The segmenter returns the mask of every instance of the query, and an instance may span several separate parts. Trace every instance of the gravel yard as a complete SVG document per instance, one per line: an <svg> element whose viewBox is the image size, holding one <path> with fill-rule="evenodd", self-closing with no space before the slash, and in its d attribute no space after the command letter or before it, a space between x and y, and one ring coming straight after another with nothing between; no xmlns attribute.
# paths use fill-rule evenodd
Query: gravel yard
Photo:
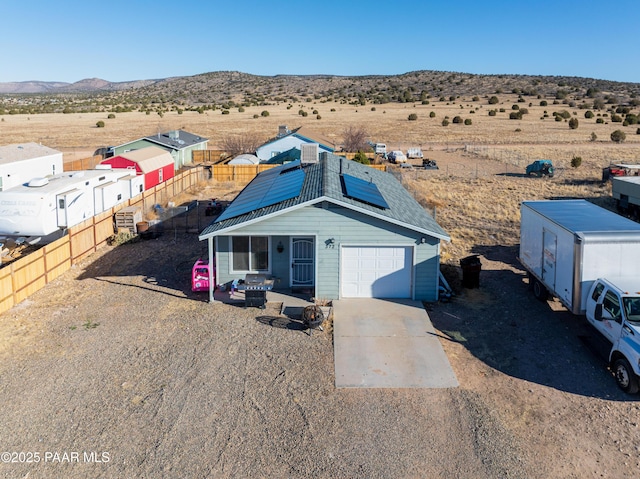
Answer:
<svg viewBox="0 0 640 479"><path fill-rule="evenodd" d="M640 473L640 410L638 398L623 395L601 361L578 337L590 334L580 321L565 312L531 298L512 249L482 250L481 289L463 291L450 302L427 306L461 386L454 389L335 389L331 333L306 334L294 321L278 320L279 304L269 304L265 310L204 301L206 296L189 290L189 267L204 252L195 235L178 235L114 247L106 247L10 311L0 315L0 356L1 452L25 453L2 457L0 477L16 478L153 477L262 477L463 478L634 477Z"/></svg>

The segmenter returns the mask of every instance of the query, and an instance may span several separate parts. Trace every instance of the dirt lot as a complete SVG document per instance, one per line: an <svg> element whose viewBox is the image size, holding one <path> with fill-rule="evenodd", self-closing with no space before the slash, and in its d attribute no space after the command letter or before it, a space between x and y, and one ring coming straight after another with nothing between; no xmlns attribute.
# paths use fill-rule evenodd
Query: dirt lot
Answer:
<svg viewBox="0 0 640 479"><path fill-rule="evenodd" d="M481 288L460 291L451 302L426 306L460 383L460 388L440 390L336 390L334 385L332 340L328 333L305 334L297 321L279 317L278 303L262 310L225 304L207 304L201 295L189 291L189 267L205 251L195 235L163 235L158 239L105 248L10 311L0 316L0 388L2 452L26 452L15 460L40 458L38 463L1 463L1 477L389 477L540 478L633 477L640 472L640 402L619 392L601 357L584 343L592 332L555 303L537 303L528 290L523 272L514 261L515 247L478 247L474 252L482 256ZM450 267L446 271L454 285L459 272Z"/></svg>

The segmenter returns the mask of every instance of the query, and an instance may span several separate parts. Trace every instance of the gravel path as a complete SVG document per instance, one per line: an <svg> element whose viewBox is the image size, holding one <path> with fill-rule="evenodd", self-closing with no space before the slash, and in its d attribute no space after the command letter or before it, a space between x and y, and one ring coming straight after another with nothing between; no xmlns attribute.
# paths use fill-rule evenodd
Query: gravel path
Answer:
<svg viewBox="0 0 640 479"><path fill-rule="evenodd" d="M38 453L39 463L20 463L30 457L17 455L15 463L0 463L0 477L20 478L149 477L481 478L618 477L638 469L638 403L618 394L614 383L596 359L571 364L566 380L586 369L596 386L562 385L563 379L554 379L552 355L562 342L541 345L527 335L536 333L540 323L525 325L527 303L513 306L513 314L499 322L491 306L511 292L495 289L503 280L488 278L486 287L450 303L430 306L430 313L462 387L442 390L406 390L334 389L333 345L329 333L306 334L290 322L273 320L279 313L279 305L270 305L264 310L204 302L204 296L189 292L189 267L203 251L195 235L146 241L103 250L0 317L0 452ZM582 359L590 356L575 340L567 348ZM516 281L513 286L525 302L527 287ZM599 421L604 421L593 442L589 436ZM515 275L508 265L494 274ZM614 427L624 425L630 433L618 435ZM553 315L540 304L532 304L543 314ZM518 340L505 346L505 334Z"/></svg>

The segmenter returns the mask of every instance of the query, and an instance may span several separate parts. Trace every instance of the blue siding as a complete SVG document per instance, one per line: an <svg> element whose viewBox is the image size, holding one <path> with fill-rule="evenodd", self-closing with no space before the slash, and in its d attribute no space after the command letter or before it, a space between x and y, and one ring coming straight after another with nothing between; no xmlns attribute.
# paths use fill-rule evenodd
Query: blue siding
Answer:
<svg viewBox="0 0 640 479"><path fill-rule="evenodd" d="M273 276L280 278L280 287L289 287L289 236L314 236L316 241L316 298L339 299L340 245L350 245L373 246L379 245L410 246L414 253L413 284L414 298L431 301L437 298L439 262L439 240L361 213L330 204L325 209L320 204L293 210L252 224L248 224L236 230L233 234L251 234L272 236L271 266ZM217 245L218 282L223 283L234 279L230 273L228 249L228 238L218 236ZM285 248L284 253L278 253L274 250L280 240ZM327 240L334 238L333 245ZM420 242L425 237L425 243Z"/></svg>

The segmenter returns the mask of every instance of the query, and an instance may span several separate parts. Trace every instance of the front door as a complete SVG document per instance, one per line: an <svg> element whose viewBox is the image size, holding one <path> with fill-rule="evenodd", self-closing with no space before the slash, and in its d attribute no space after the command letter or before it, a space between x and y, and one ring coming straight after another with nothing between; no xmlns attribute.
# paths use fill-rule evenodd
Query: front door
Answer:
<svg viewBox="0 0 640 479"><path fill-rule="evenodd" d="M291 287L308 287L314 285L314 264L315 250L313 237L292 237L291 254Z"/></svg>

